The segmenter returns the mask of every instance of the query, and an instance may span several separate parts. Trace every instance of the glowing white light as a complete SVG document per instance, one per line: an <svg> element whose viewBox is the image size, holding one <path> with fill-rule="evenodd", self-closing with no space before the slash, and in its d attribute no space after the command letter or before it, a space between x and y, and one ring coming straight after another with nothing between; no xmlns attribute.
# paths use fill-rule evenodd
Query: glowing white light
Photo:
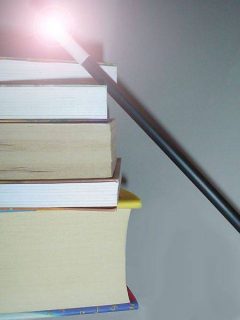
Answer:
<svg viewBox="0 0 240 320"><path fill-rule="evenodd" d="M43 16L43 18L40 25L39 26L39 31L38 29L40 36L42 36L48 38L51 40L56 40L60 38L64 35L64 29L62 21L61 21L55 17L50 17L44 18Z"/></svg>
<svg viewBox="0 0 240 320"><path fill-rule="evenodd" d="M71 31L72 23L73 25L73 20L69 13L64 9L60 7L56 6L49 6L40 11L35 20L35 30L37 35L46 41L53 41L53 42L63 37L66 31Z"/></svg>
<svg viewBox="0 0 240 320"><path fill-rule="evenodd" d="M45 42L56 42L62 46L78 63L82 64L86 59L89 55L70 35L70 29L72 22L71 17L68 12L61 8L57 7L48 7L41 11L36 20L36 24L35 28L37 33L40 37L45 39Z"/></svg>

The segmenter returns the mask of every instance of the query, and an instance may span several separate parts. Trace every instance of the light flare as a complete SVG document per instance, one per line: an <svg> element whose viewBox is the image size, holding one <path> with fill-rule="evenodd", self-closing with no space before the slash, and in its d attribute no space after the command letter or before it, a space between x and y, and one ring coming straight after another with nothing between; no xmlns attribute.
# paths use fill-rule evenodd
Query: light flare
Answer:
<svg viewBox="0 0 240 320"><path fill-rule="evenodd" d="M50 6L52 7L47 7L40 11L36 17L35 22L35 31L36 35L49 43L57 44L58 41L63 41L68 31L70 33L73 26L73 20L69 12L61 7L55 6Z"/></svg>

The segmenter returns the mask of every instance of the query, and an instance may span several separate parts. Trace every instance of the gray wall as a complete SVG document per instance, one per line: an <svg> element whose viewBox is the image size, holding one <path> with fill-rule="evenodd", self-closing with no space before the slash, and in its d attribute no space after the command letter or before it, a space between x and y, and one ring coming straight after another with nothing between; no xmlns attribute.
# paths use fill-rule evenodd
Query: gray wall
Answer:
<svg viewBox="0 0 240 320"><path fill-rule="evenodd" d="M240 1L203 0L199 1L129 0L100 0L70 1L62 1L75 14L79 28L79 35L83 40L101 44L104 50L104 60L117 63L119 72L119 79L129 91L169 132L234 204L240 209L240 149L239 145L240 129ZM118 153L123 159L123 172L126 179L126 186L140 196L143 202L143 209L133 213L130 221L127 250L127 269L128 283L139 300L140 308L137 312L89 316L85 319L103 319L226 320L240 320L240 239L237 233L214 208L167 158L123 112L110 100L112 116L116 117L118 125ZM24 26L27 16L31 17L27 1L9 1L0 1L2 24ZM17 14L24 4L24 10Z"/></svg>

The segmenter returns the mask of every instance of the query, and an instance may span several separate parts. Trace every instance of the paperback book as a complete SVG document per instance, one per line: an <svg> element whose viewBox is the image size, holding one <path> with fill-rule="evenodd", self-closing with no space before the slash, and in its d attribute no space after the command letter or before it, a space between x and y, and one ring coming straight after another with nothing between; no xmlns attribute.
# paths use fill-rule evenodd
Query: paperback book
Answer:
<svg viewBox="0 0 240 320"><path fill-rule="evenodd" d="M0 85L0 120L12 119L56 119L99 120L107 120L108 116L107 103L107 88L103 85L90 85L66 84L66 80L64 84L34 85L32 81L30 85L13 85Z"/></svg>
<svg viewBox="0 0 240 320"><path fill-rule="evenodd" d="M1 253L0 266L0 311L1 317L14 313L22 313L44 310L45 315L61 315L83 313L117 311L137 308L136 301L127 289L126 283L125 253L127 229L131 210L141 206L141 201L134 194L122 189L117 208L94 208L88 209L80 208L26 209L28 210L8 209L0 211L0 249Z"/></svg>
<svg viewBox="0 0 240 320"><path fill-rule="evenodd" d="M22 59L6 58L2 57L0 60L0 67L1 71L0 76L0 81L3 82L20 80L55 79L92 79L92 76L79 64L71 60L58 61L56 60L46 60L44 61L28 59L30 60ZM117 81L117 69L116 65L100 63L100 65L107 74L115 81Z"/></svg>
<svg viewBox="0 0 240 320"><path fill-rule="evenodd" d="M6 122L0 122L0 180L26 180L75 179L112 178L116 164L116 128L114 120L95 122L70 122L66 121L52 122L32 122L14 122L10 120Z"/></svg>
<svg viewBox="0 0 240 320"><path fill-rule="evenodd" d="M101 313L125 311L137 310L139 307L138 303L134 295L128 287L127 289L129 298L129 302L120 304L107 305L99 306L95 306L75 308L66 309L48 310L30 312L12 313L0 313L0 320L18 320L46 318L59 317L66 316L83 315Z"/></svg>

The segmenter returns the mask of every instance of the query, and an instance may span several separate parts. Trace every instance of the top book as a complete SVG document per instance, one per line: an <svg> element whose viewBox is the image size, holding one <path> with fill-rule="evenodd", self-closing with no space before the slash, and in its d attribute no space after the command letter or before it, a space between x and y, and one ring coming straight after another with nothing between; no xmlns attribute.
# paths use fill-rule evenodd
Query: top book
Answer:
<svg viewBox="0 0 240 320"><path fill-rule="evenodd" d="M52 60L21 60L10 58L0 58L0 81L3 82L27 80L57 79L76 79L91 82L92 77L81 65L73 61L69 60L62 61ZM117 81L117 69L116 65L100 63L100 67L115 81Z"/></svg>

